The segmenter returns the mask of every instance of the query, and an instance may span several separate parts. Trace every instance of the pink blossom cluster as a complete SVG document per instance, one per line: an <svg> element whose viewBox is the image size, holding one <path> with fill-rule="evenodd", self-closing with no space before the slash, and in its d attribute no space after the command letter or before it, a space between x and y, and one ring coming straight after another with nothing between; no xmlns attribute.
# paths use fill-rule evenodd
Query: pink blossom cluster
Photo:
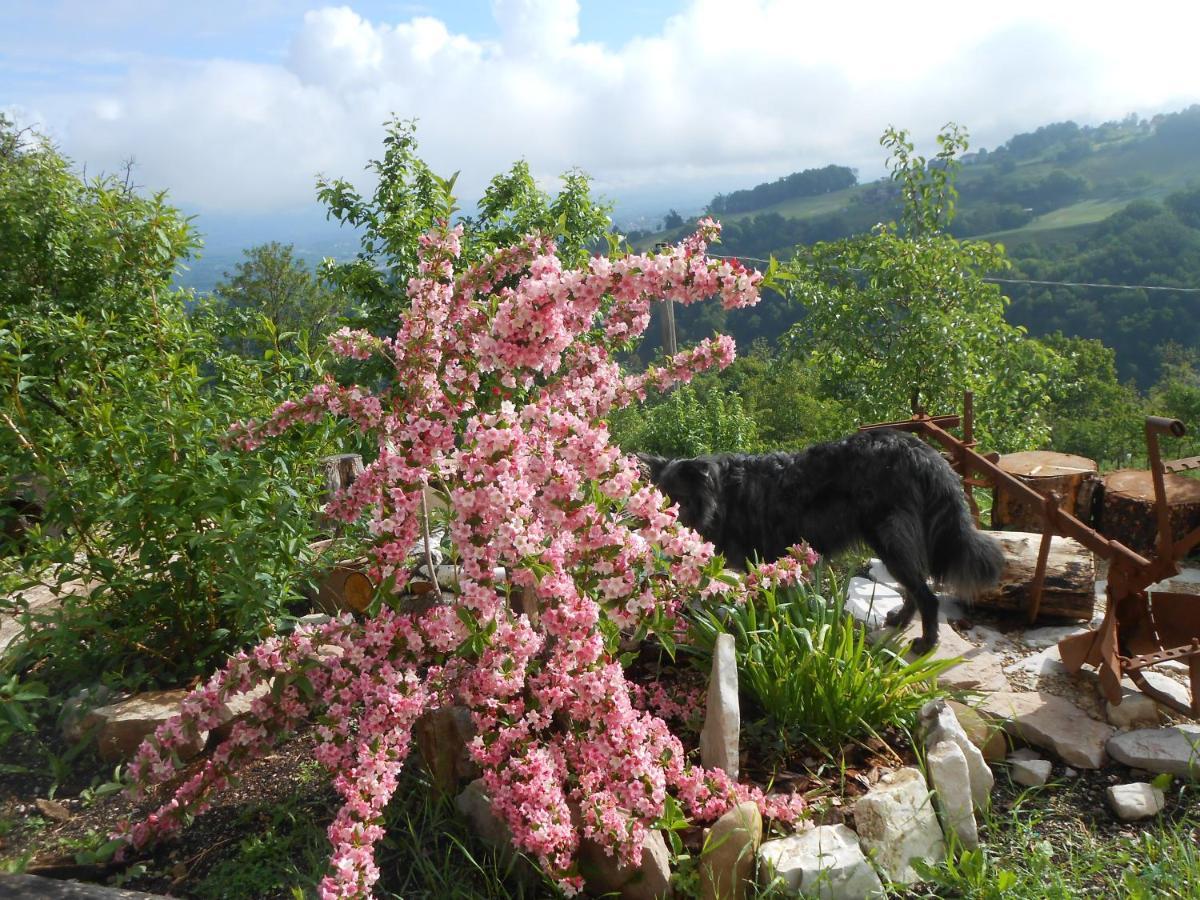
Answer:
<svg viewBox="0 0 1200 900"><path fill-rule="evenodd" d="M711 819L741 799L756 799L767 814L792 820L804 807L800 797L776 798L689 763L683 746L661 717L636 707L615 650L619 633L674 633L683 601L720 592L744 599L756 583L730 585L721 579L711 545L678 524L675 510L610 440L603 418L614 406L733 360L733 341L717 337L639 377L622 376L612 348L645 330L653 299L690 303L715 295L729 309L755 303L761 275L733 262L708 259L705 249L719 227L705 219L693 237L658 254L593 259L581 269L564 269L550 241L534 236L456 274L461 228L440 227L422 238L420 272L408 285L409 303L390 339L344 330L330 338L335 352L354 359L383 356L396 370L391 384L377 391L325 381L300 400L283 404L267 422L242 425L235 437L245 448L326 414L348 419L377 442L379 454L326 511L348 522L364 516L375 538L373 572L394 600L371 619L338 621L267 642L236 659L188 698L181 713L142 746L129 774L142 787L176 778L175 746L219 721L225 700L267 681L274 687L169 801L125 836L135 847L183 825L234 772L307 717L317 722L317 759L333 772L343 804L328 832L334 852L321 897L367 896L378 875L372 849L382 835L382 814L407 753L413 724L422 712L451 702L469 708L478 734L471 747L495 811L508 824L518 847L536 856L568 892L582 887L573 862L580 838L589 838L634 864L670 793L697 819ZM456 599L415 613L396 598L407 580L406 555L422 533L422 495L431 490L449 502L449 531L461 569ZM800 554L761 572L763 583L799 578L810 560Z"/></svg>
<svg viewBox="0 0 1200 900"><path fill-rule="evenodd" d="M652 712L656 716L665 720L691 725L699 723L706 704L706 688L702 685L665 684L657 680L644 685L632 681L629 685L632 701L636 708Z"/></svg>
<svg viewBox="0 0 1200 900"><path fill-rule="evenodd" d="M744 583L747 588L753 590L766 590L778 587L794 586L807 580L809 572L819 559L818 555L811 547L802 544L790 547L787 555L774 562L758 564L747 573Z"/></svg>

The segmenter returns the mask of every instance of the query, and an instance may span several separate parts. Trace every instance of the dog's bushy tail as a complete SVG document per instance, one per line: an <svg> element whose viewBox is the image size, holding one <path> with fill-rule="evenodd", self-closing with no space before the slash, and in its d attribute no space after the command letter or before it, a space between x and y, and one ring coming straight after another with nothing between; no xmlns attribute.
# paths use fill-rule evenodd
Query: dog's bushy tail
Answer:
<svg viewBox="0 0 1200 900"><path fill-rule="evenodd" d="M931 571L935 578L965 599L970 599L998 583L1004 564L1004 558L999 542L977 529L969 512L958 477L945 462L932 473L931 483L927 487L926 501L927 505L926 534Z"/></svg>

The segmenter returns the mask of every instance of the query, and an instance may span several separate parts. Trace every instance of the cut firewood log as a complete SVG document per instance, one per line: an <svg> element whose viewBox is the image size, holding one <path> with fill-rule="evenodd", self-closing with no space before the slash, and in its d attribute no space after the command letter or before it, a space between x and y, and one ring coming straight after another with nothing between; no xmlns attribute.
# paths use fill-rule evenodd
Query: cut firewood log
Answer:
<svg viewBox="0 0 1200 900"><path fill-rule="evenodd" d="M1154 553L1157 539L1157 525L1153 479L1151 471L1126 469L1113 472L1104 477L1104 498L1098 530L1106 537L1120 542L1135 551L1144 555ZM1173 542L1200 525L1200 481L1189 477L1167 473L1163 475Z"/></svg>
<svg viewBox="0 0 1200 900"><path fill-rule="evenodd" d="M1089 620L1094 616L1095 567L1092 553L1080 543L1070 538L1052 535L1043 587L1039 618L1059 618ZM1034 580L1042 535L1038 533L1006 531L993 531L986 533L1000 542L1004 553L1005 564L998 586L975 598L974 605L985 608L1024 611L1029 608L1031 588Z"/></svg>
<svg viewBox="0 0 1200 900"><path fill-rule="evenodd" d="M1070 513L1089 526L1093 521L1093 499L1098 482L1097 463L1085 457L1048 451L1030 451L1001 456L997 465L1044 496L1057 492L1060 498L1059 508ZM1043 528L1042 506L1031 504L1017 497L1001 483L995 488L992 512L992 527L1000 529L1041 532Z"/></svg>

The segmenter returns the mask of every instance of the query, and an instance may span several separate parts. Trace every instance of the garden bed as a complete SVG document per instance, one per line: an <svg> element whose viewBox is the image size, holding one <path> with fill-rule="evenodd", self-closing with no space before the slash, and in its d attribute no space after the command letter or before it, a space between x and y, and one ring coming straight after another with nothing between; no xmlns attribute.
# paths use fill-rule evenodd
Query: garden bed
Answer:
<svg viewBox="0 0 1200 900"><path fill-rule="evenodd" d="M247 769L240 784L219 795L212 810L175 838L124 866L87 863L87 852L134 805L119 795L96 797L93 786L112 774L91 755L83 754L54 795L71 813L67 822L54 821L37 808L38 799L46 800L54 780L38 740L57 752L65 752L54 731L6 747L5 762L28 766L30 773L0 775L0 861L11 870L28 857L26 871L174 896L236 900L293 898L293 886L310 895L325 866L328 851L324 831L338 804L325 773L311 761L312 735L302 733ZM1015 878L1005 897L1088 897L1103 896L1184 897L1200 876L1196 847L1200 845L1199 793L1193 788L1179 787L1161 820L1151 825L1117 823L1103 798L1107 786L1130 777L1129 769L1119 765L1069 776L1056 764L1050 787L1024 790L999 773L991 814L982 825L985 853L967 860L955 874L943 866L937 879L888 894L898 898L1002 896L999 885ZM380 858L383 877L376 890L379 897L552 897L554 890L474 839L446 801L436 799L415 766L389 810L391 833ZM836 774L794 773L825 802L815 804L822 822L836 823L864 788L860 766L851 766L843 779ZM698 850L699 829L684 838L692 851Z"/></svg>

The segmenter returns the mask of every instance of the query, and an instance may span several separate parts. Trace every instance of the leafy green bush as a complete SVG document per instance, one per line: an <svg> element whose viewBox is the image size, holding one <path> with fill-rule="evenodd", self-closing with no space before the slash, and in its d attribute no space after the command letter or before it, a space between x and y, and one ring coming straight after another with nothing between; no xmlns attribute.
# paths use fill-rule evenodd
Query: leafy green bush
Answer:
<svg viewBox="0 0 1200 900"><path fill-rule="evenodd" d="M910 729L922 704L940 694L934 680L950 663L923 657L909 663L893 644L873 645L860 625L844 609L840 584L824 564L816 568L813 580L791 588L763 588L756 603L695 613L691 617L691 643L702 650L702 662L708 662L718 634L727 633L735 636L740 694L751 703L751 716L759 716L766 728L785 749L811 745L831 755L849 742L864 740L893 728Z"/></svg>
<svg viewBox="0 0 1200 900"><path fill-rule="evenodd" d="M221 439L234 420L263 414L321 373L323 360L314 354L254 362L231 355L187 312L188 295L170 290L171 278L194 244L186 221L158 195L144 198L119 179L83 181L48 142L22 134L0 119L0 331L0 497L19 496L37 487L43 523L14 548L25 571L58 583L79 579L92 585L90 596L68 598L59 610L40 619L17 667L39 665L39 679L54 685L111 673L131 683L177 684L209 670L229 652L271 631L300 594L320 487L319 458L335 446L328 426L254 456L225 448Z"/></svg>
<svg viewBox="0 0 1200 900"><path fill-rule="evenodd" d="M1063 362L1063 372L1048 385L1051 398L1049 413L1051 429L1051 447L1057 451L1078 454L1096 461L1106 468L1128 466L1145 457L1144 422L1149 410L1132 383L1121 384L1117 378L1115 352L1097 340L1069 337L1057 333L1037 339L1055 351Z"/></svg>
<svg viewBox="0 0 1200 900"><path fill-rule="evenodd" d="M761 449L756 421L747 413L740 395L713 389L702 393L690 386L681 386L660 402L644 409L630 408L613 417L613 431L617 441L626 450L687 457L718 452L754 452Z"/></svg>

